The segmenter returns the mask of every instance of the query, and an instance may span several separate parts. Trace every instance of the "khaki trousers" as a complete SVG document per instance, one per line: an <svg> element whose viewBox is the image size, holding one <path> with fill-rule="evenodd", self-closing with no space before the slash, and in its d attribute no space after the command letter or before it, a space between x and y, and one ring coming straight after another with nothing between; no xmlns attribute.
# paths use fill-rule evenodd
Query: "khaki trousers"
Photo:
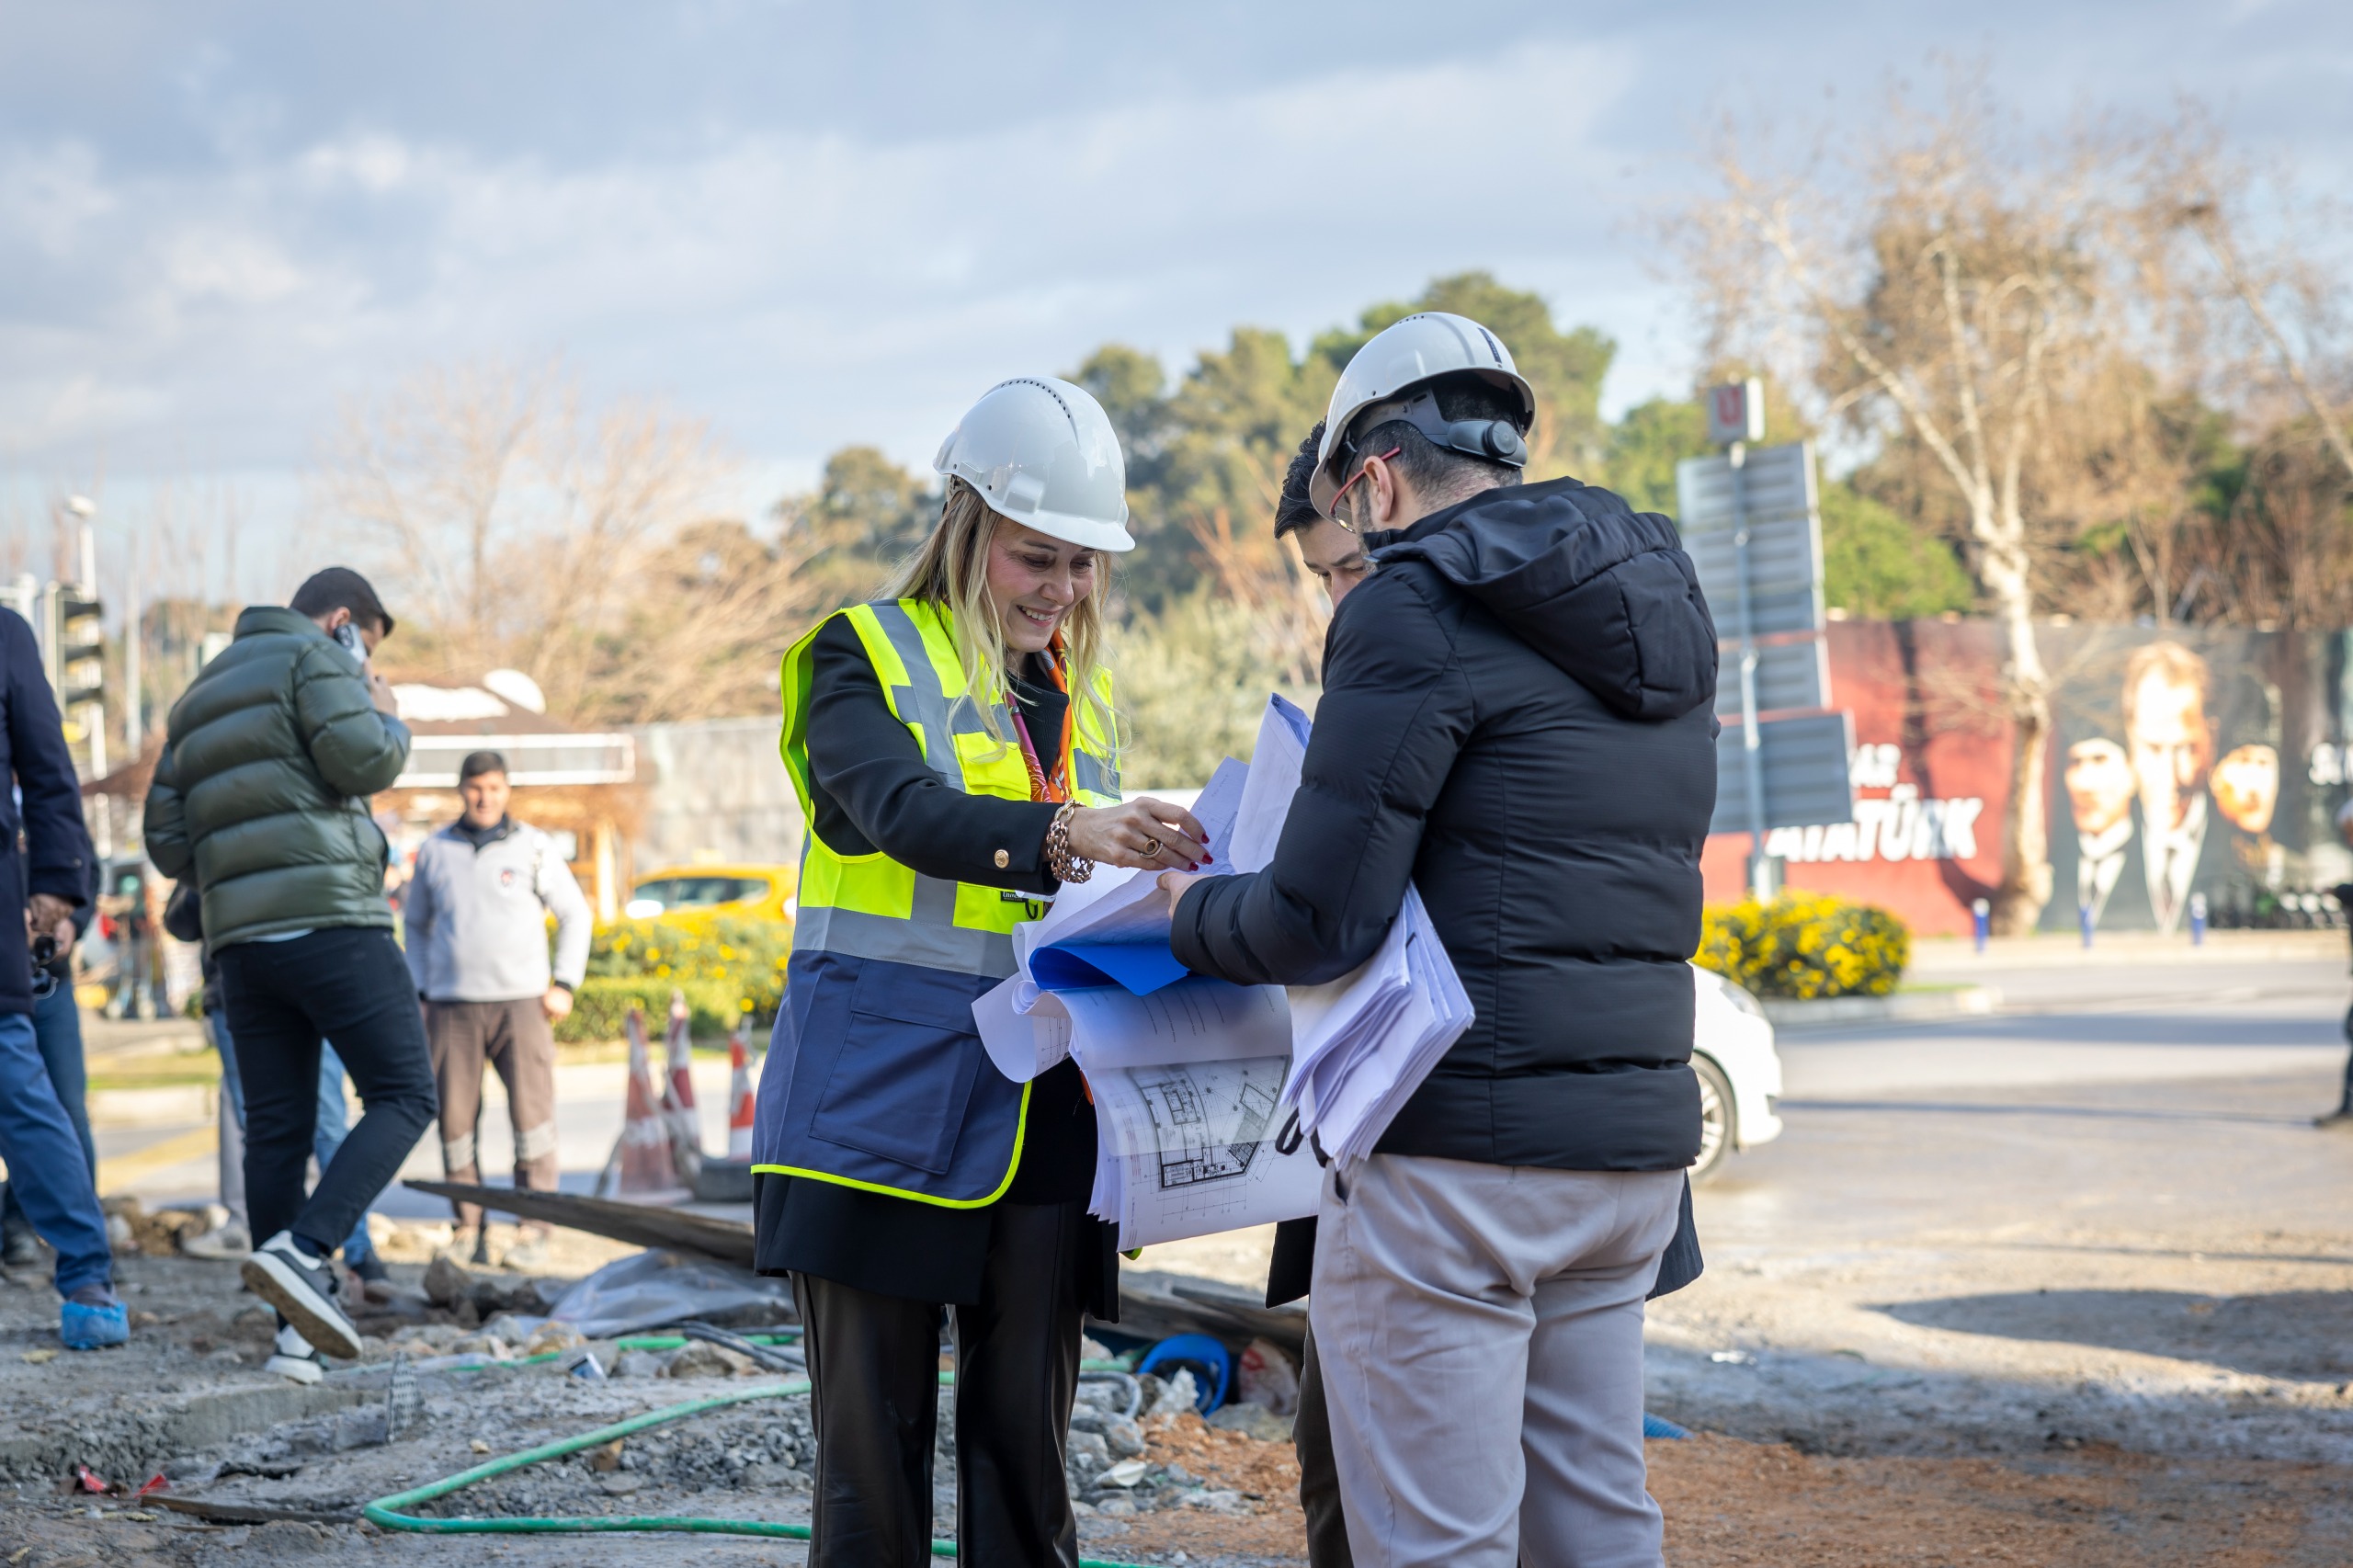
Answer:
<svg viewBox="0 0 2353 1568"><path fill-rule="evenodd" d="M1325 1173L1310 1306L1350 1550L1358 1568L1438 1563L1461 1568L1657 1568L1662 1562L1663 1516L1647 1494L1642 1434L1643 1301L1677 1221L1683 1172L1576 1172L1376 1154L1344 1178Z"/></svg>
<svg viewBox="0 0 2353 1568"><path fill-rule="evenodd" d="M515 1187L552 1192L558 1186L558 1144L555 1111L552 1028L537 996L511 1001L426 1003L426 1024L438 1090L444 1169L451 1183L479 1184L478 1137L485 1059L506 1088L516 1153ZM479 1205L457 1204L459 1223L479 1227L483 1214Z"/></svg>

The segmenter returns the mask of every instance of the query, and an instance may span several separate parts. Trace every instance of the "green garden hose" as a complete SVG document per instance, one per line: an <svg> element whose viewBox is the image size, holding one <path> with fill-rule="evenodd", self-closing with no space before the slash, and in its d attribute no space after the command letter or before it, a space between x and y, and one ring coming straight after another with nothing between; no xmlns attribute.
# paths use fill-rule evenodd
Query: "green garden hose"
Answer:
<svg viewBox="0 0 2353 1568"><path fill-rule="evenodd" d="M368 1503L362 1516L380 1528L437 1534L660 1532L727 1534L801 1540L811 1540L811 1527L781 1522L661 1516L619 1517L532 1517L435 1518L401 1512L537 1462L604 1445L650 1427L752 1400L796 1396L811 1392L807 1379L739 1391L658 1409L586 1432L491 1460L444 1479ZM1142 1568L1134 1564L1082 1558L1081 1568ZM935 1540L930 1546L934 1556L957 1556L955 1542ZM941 1373L941 1384L952 1384L953 1373Z"/></svg>

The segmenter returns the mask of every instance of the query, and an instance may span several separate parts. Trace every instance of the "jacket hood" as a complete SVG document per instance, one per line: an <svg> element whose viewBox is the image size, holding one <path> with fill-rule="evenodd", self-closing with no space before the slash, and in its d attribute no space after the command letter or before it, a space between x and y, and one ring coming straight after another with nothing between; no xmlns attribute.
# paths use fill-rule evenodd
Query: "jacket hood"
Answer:
<svg viewBox="0 0 2353 1568"><path fill-rule="evenodd" d="M1425 517L1405 530L1370 535L1365 542L1382 563L1418 558L1615 710L1630 718L1656 721L1677 718L1713 699L1718 674L1717 634L1693 569L1669 518L1634 511L1614 493L1564 479L1489 491Z"/></svg>

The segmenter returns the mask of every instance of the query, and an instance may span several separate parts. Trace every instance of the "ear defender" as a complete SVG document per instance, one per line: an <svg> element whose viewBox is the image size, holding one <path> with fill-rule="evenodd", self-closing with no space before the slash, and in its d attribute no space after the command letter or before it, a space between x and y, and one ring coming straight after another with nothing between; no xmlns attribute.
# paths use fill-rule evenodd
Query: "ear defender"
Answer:
<svg viewBox="0 0 2353 1568"><path fill-rule="evenodd" d="M1464 455L1486 460L1523 468L1527 460L1527 449L1521 434L1511 422L1504 420L1468 420L1446 423L1440 445Z"/></svg>

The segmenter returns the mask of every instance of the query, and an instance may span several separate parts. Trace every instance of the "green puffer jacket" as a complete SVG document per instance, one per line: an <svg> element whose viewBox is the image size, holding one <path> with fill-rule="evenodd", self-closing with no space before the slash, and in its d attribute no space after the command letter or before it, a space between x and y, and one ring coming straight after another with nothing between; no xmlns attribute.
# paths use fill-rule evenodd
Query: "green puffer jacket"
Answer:
<svg viewBox="0 0 2353 1568"><path fill-rule="evenodd" d="M354 658L306 616L288 608L257 606L240 614L232 644L205 666L176 704L145 805L144 828L147 855L166 876L199 881L205 936L213 948L315 927L392 926L383 884L389 845L369 813L368 797L392 785L405 765L411 741L405 725L376 710Z"/></svg>

